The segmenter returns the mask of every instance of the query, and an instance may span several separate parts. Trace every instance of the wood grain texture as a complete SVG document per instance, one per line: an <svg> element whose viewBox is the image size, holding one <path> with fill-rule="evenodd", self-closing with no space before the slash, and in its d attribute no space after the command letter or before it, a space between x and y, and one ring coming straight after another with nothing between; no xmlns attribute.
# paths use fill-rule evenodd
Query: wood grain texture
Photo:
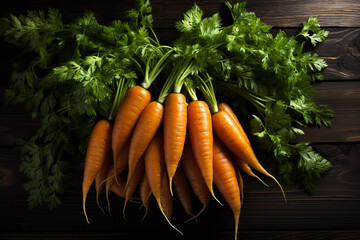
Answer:
<svg viewBox="0 0 360 240"><path fill-rule="evenodd" d="M56 240L68 239L75 240L96 240L100 239L105 240L120 240L131 239L154 240L165 240L172 239L176 240L201 239L233 239L233 232L219 232L210 234L205 232L201 233L193 232L183 237L170 233L164 232L157 232L155 235L154 232L147 232L139 231L141 232L127 233L106 233L90 232L86 233L80 232L74 232L70 233L62 232L50 232L45 233L41 232L27 232L23 233L13 232L0 233L0 238L10 240L26 240L30 239L39 240L45 240L49 239ZM334 239L339 240L358 240L360 237L360 231L355 230L349 231L338 231L334 230L328 231L318 231L313 231L240 231L238 237L240 239L263 240L290 240L288 239L297 240L315 240L313 239L322 240Z"/></svg>
<svg viewBox="0 0 360 240"><path fill-rule="evenodd" d="M298 27L300 23L308 19L309 16L318 16L321 24L330 27L360 27L360 5L358 1L354 0L325 0L321 1L303 0L304 1L292 0L287 1L279 0L247 0L247 9L254 12L263 21L271 25L281 27ZM116 0L98 1L90 1L78 0L75 5L73 1L59 0L50 1L44 0L14 0L9 2L0 10L0 15L10 13L20 13L32 9L47 9L51 7L59 9L63 12L63 16L66 21L73 19L80 15L86 10L90 10L96 12L96 17L102 22L107 23L122 16L124 11L130 9L133 5L134 1L130 0L114 1ZM151 4L153 8L154 22L155 27L160 28L174 28L175 22L183 18L183 13L192 7L195 2L191 0L178 0L172 1L156 0L152 0ZM195 1L201 9L205 12L205 16L209 16L221 10L225 11L224 1L214 0ZM229 1L232 3L238 2L236 1Z"/></svg>
<svg viewBox="0 0 360 240"><path fill-rule="evenodd" d="M323 105L328 105L333 111L336 117L331 120L332 126L329 128L323 127L319 128L315 127L305 129L305 135L298 138L299 141L322 142L360 142L360 81L355 81L353 82L320 82L315 85L315 89L317 92L314 98L317 103Z"/></svg>
<svg viewBox="0 0 360 240"><path fill-rule="evenodd" d="M360 78L360 28L351 28L339 29L327 28L326 30L330 31L328 38L316 48L314 52L317 54L327 62L328 66L323 73L326 80L352 79L359 80Z"/></svg>

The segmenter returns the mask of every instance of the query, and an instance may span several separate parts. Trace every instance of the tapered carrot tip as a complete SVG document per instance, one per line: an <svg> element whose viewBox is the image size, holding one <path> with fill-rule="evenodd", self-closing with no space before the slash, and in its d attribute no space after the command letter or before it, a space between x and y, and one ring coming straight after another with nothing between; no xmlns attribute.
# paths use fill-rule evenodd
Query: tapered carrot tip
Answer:
<svg viewBox="0 0 360 240"><path fill-rule="evenodd" d="M99 208L100 208L104 215L106 215L105 212L101 206L100 202L99 201L99 194L97 194L96 197L96 201Z"/></svg>
<svg viewBox="0 0 360 240"><path fill-rule="evenodd" d="M86 220L89 225L90 223L87 215L85 206L86 196L83 198L83 209Z"/></svg>
<svg viewBox="0 0 360 240"><path fill-rule="evenodd" d="M280 188L285 202L287 203L287 199L284 191L281 185L275 177L270 174L268 176L274 180Z"/></svg>
<svg viewBox="0 0 360 240"><path fill-rule="evenodd" d="M197 224L198 222L198 220L197 219L204 210L206 209L207 205L204 204L201 210L194 216L193 216L189 219L185 221L185 223L190 222L188 221L195 220Z"/></svg>
<svg viewBox="0 0 360 240"><path fill-rule="evenodd" d="M142 218L141 222L143 222L145 218L147 215L148 211L148 207L145 207L145 212Z"/></svg>
<svg viewBox="0 0 360 240"><path fill-rule="evenodd" d="M109 197L109 192L110 191L106 190L106 198L108 206L108 211L110 216L112 216L111 211L111 207Z"/></svg>
<svg viewBox="0 0 360 240"><path fill-rule="evenodd" d="M169 177L169 185L171 196L173 196L172 182L172 179L174 179Z"/></svg>
<svg viewBox="0 0 360 240"><path fill-rule="evenodd" d="M178 232L183 236L184 236L184 234L172 224L166 215L161 205L160 198L158 201L159 208L161 212L170 226Z"/></svg>
<svg viewBox="0 0 360 240"><path fill-rule="evenodd" d="M261 178L256 175L253 176L258 179L261 183L267 187L269 187L269 185L264 182Z"/></svg>
<svg viewBox="0 0 360 240"><path fill-rule="evenodd" d="M124 203L123 210L123 217L125 221L126 219L126 206L128 201L126 198Z"/></svg>
<svg viewBox="0 0 360 240"><path fill-rule="evenodd" d="M212 187L208 190L210 190L210 192L215 200L222 206L225 206L220 202L221 201L217 199L215 195Z"/></svg>

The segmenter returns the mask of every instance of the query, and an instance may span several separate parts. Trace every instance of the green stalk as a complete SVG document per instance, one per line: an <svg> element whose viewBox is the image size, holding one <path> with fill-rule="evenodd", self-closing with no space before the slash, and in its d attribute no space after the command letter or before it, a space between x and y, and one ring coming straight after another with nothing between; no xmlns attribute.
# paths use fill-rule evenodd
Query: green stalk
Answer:
<svg viewBox="0 0 360 240"><path fill-rule="evenodd" d="M169 51L162 55L162 56L152 68L151 64L151 60L153 60L155 52L152 53L147 61L146 65L144 81L141 84L142 87L146 89L148 89L152 83L153 83L156 78L161 72L169 62L170 61L164 61L169 57L173 50L169 50ZM165 46L163 46L158 47L161 48ZM165 64L162 63L166 62L165 63ZM151 68L151 72L150 70Z"/></svg>
<svg viewBox="0 0 360 240"><path fill-rule="evenodd" d="M218 80L219 87L220 86L227 89L225 90L231 91L241 96L252 104L257 109L260 114L264 114L264 112L266 108L266 103L273 102L275 102L275 99L268 97L261 97L252 93L251 92L244 89L239 88L237 85L227 83L219 81Z"/></svg>
<svg viewBox="0 0 360 240"><path fill-rule="evenodd" d="M215 92L213 86L211 77L210 77L207 72L206 75L207 81L206 81L198 75L197 76L198 79L200 83L199 88L204 96L207 103L209 107L212 114L214 114L218 112L217 102Z"/></svg>
<svg viewBox="0 0 360 240"><path fill-rule="evenodd" d="M170 94L175 82L176 78L176 76L180 67L180 65L175 65L175 66L169 75L167 79L164 84L164 85L159 94L158 101L159 103L163 104L165 101L166 97Z"/></svg>
<svg viewBox="0 0 360 240"><path fill-rule="evenodd" d="M120 105L128 90L129 89L136 84L135 83L133 80L130 80L126 82L124 77L121 77L118 82L117 84L118 84L116 93L111 110L109 115L108 118L110 120L114 119L115 116Z"/></svg>
<svg viewBox="0 0 360 240"><path fill-rule="evenodd" d="M144 77L145 73L144 70L140 63L134 58L132 57L130 57L131 61L135 64L136 67L140 72Z"/></svg>
<svg viewBox="0 0 360 240"><path fill-rule="evenodd" d="M178 75L177 74L177 79L175 80L174 87L174 92L176 93L180 93L185 80L187 77L191 72L191 68L193 64L192 59L187 59L182 62L184 63L181 63L181 68Z"/></svg>
<svg viewBox="0 0 360 240"><path fill-rule="evenodd" d="M155 40L151 38L149 39L151 40L158 46L160 46L160 43L152 27L149 27L150 30L155 39Z"/></svg>
<svg viewBox="0 0 360 240"><path fill-rule="evenodd" d="M175 66L168 77L159 95L158 102L163 103L168 95L171 93L171 92L173 88L173 92L178 93L180 93L183 85L186 78L191 72L192 63L192 59L186 59L184 60L180 60Z"/></svg>
<svg viewBox="0 0 360 240"><path fill-rule="evenodd" d="M192 101L197 101L198 99L196 93L196 89L195 89L193 81L191 79L187 78L186 80L185 78L184 84L187 91Z"/></svg>

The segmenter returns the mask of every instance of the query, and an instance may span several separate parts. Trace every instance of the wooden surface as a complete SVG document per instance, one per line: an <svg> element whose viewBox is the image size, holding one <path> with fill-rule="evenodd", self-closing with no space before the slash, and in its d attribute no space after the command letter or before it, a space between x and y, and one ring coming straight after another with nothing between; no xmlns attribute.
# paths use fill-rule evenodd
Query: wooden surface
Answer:
<svg viewBox="0 0 360 240"><path fill-rule="evenodd" d="M316 150L332 162L334 166L323 178L314 194L310 196L293 186L285 187L288 203L284 203L278 188L269 180L270 187L266 188L256 181L245 177L245 201L240 218L239 239L360 239L360 70L360 2L356 0L326 0L284 1L248 0L247 9L255 12L263 21L274 26L274 32L283 27L288 34L296 33L299 24L311 15L319 16L320 23L330 31L330 35L315 51L320 57L325 59L329 66L324 72L325 81L314 84L317 91L315 98L318 103L329 105L336 115L331 128L319 128L306 129L306 135L298 139L312 142ZM60 208L50 211L46 208L28 209L26 200L27 194L22 186L26 180L19 170L19 163L16 157L14 140L19 137L29 138L39 126L39 122L18 106L4 106L4 96L1 90L0 100L0 239L200 239L233 239L233 218L229 207L222 207L212 201L206 211L199 217L198 222L182 223L186 218L178 202L175 202L174 224L180 227L186 236L181 236L169 227L152 201L147 218L141 222L144 211L138 204L129 204L127 210L127 221L122 218L122 200L111 195L113 216L104 216L96 206L94 192L89 194L87 207L91 225L86 224L81 207L81 166L73 169L73 176L68 192L62 197L63 203ZM15 0L0 8L1 17L10 13L21 13L29 9L45 9L55 7L62 11L65 20L69 21L82 14L85 9L92 10L101 23L107 23L115 19L124 11L132 7L132 1L71 1L59 0L53 1L37 0L21 1ZM152 4L155 21L155 29L161 41L168 42L175 38L174 22L182 17L182 13L193 5L193 1L175 1L153 0ZM11 71L11 64L14 59L13 52L15 48L1 41L0 48L2 55L0 62L0 90L6 87ZM218 0L196 1L207 15L224 9L223 2Z"/></svg>

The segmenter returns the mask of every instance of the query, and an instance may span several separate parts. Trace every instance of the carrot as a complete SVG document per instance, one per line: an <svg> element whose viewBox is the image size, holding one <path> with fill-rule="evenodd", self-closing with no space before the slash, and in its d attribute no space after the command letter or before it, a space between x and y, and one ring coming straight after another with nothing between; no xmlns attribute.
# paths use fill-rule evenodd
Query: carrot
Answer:
<svg viewBox="0 0 360 240"><path fill-rule="evenodd" d="M258 160L250 144L246 140L241 133L239 129L231 116L225 111L221 110L213 114L212 117L213 128L215 133L219 138L228 148L232 152L256 170L273 179L277 183L281 190L284 198L286 202L285 194L279 182L269 173L264 169Z"/></svg>
<svg viewBox="0 0 360 240"><path fill-rule="evenodd" d="M173 183L174 189L176 194L186 213L193 218L195 217L192 212L192 208L191 195L189 184L185 174L184 171L180 165L177 170L175 174L173 179Z"/></svg>
<svg viewBox="0 0 360 240"><path fill-rule="evenodd" d="M235 221L235 240L237 239L237 235L238 229L239 219L241 208L241 202L239 185L237 179L237 174L229 153L225 145L216 137L214 137L214 173L214 180L215 184L229 205L233 212Z"/></svg>
<svg viewBox="0 0 360 240"><path fill-rule="evenodd" d="M125 198L125 195L124 190L126 182L126 178L125 174L122 173L117 176L119 181L119 184L113 184L110 190L119 197L121 198Z"/></svg>
<svg viewBox="0 0 360 240"><path fill-rule="evenodd" d="M172 215L173 211L173 201L172 196L170 192L169 184L169 180L166 172L165 171L162 175L162 178L160 198L161 205L167 219L170 219Z"/></svg>
<svg viewBox="0 0 360 240"><path fill-rule="evenodd" d="M178 229L173 226L167 217L162 207L161 202L161 188L163 175L165 171L165 165L163 145L163 132L159 129L146 150L144 155L145 167L145 171L148 178L149 185L154 196L158 204L160 210L163 215L169 224L169 225L182 234Z"/></svg>
<svg viewBox="0 0 360 240"><path fill-rule="evenodd" d="M128 141L125 145L120 154L120 155L116 164L117 164L115 168L113 166L109 168L109 169L106 180L105 187L106 197L108 205L108 211L110 214L111 216L109 197L109 192L116 181L114 172L116 171L118 175L122 173L126 170L128 164L128 160L129 148L130 142ZM118 181L117 186L119 183Z"/></svg>
<svg viewBox="0 0 360 240"><path fill-rule="evenodd" d="M143 175L144 171L144 158L142 157L139 161L134 171L134 176L130 181L126 183L125 190L125 200L123 208L123 216L125 220L125 211L128 200L130 199L137 188Z"/></svg>
<svg viewBox="0 0 360 240"><path fill-rule="evenodd" d="M213 187L213 134L211 116L209 108L206 102L200 100L196 101L192 101L188 106L188 133L193 153L202 175L209 190L213 197L220 203L217 199L214 194Z"/></svg>
<svg viewBox="0 0 360 240"><path fill-rule="evenodd" d="M249 165L243 160L237 156L233 155L233 159L234 159L237 165L243 172L252 177L256 178L262 183L266 186L269 187L263 180L254 173Z"/></svg>
<svg viewBox="0 0 360 240"><path fill-rule="evenodd" d="M238 119L236 115L231 108L227 103L222 102L217 105L219 110L221 110L225 111L231 116L233 120L237 125L240 131L240 132L246 141L250 144L250 141L243 128ZM249 175L249 176L257 178L258 180L266 186L269 186L265 183L264 183L262 179L252 172L252 171L249 165L238 157L233 155L232 158L236 160L235 161L242 171Z"/></svg>
<svg viewBox="0 0 360 240"><path fill-rule="evenodd" d="M101 191L105 184L105 179L106 181L108 171L111 166L112 162L111 150L109 147L109 151L107 154L103 164L100 170L97 174L95 178L96 197L96 200L97 204L103 213L105 214L105 213L101 206L99 202L99 196Z"/></svg>
<svg viewBox="0 0 360 240"><path fill-rule="evenodd" d="M152 193L151 190L148 180L148 178L146 174L146 172L145 171L140 182L140 195L142 203L142 205L140 205L145 207L145 211L142 221L146 217L150 203Z"/></svg>
<svg viewBox="0 0 360 240"><path fill-rule="evenodd" d="M235 113L234 113L232 109L227 103L223 102L222 102L217 105L219 110L223 110L229 113L229 114L233 119L236 123L239 128L239 129L241 133L247 141L247 142L251 143L250 142L247 135L246 134Z"/></svg>
<svg viewBox="0 0 360 240"><path fill-rule="evenodd" d="M190 146L189 141L186 140L184 148L184 152L183 157L181 161L181 164L187 178L194 193L203 205L203 207L195 217L195 218L201 214L206 208L209 202L209 191L207 187L203 177L202 178L201 172L197 164L193 154Z"/></svg>
<svg viewBox="0 0 360 240"><path fill-rule="evenodd" d="M133 176L136 167L139 160L140 159L156 133L162 121L163 117L164 108L162 104L156 101L152 101L152 102L148 104L142 113L139 119L131 138L129 153L128 168L128 172L127 185L131 180ZM126 185L125 189L128 187Z"/></svg>
<svg viewBox="0 0 360 240"><path fill-rule="evenodd" d="M84 174L82 183L83 201L83 208L84 214L88 223L89 221L86 213L85 204L87 195L91 185L94 181L97 174L100 170L106 157L106 153L108 152L111 145L111 124L106 120L100 120L94 126L89 139L87 151L86 155L85 160Z"/></svg>
<svg viewBox="0 0 360 240"><path fill-rule="evenodd" d="M117 172L115 167L117 163L120 153L126 142L130 140L131 135L140 116L142 112L149 103L151 99L151 95L149 91L142 87L136 85L128 90L118 109L114 123L112 134L112 144L114 167L114 172L116 181Z"/></svg>
<svg viewBox="0 0 360 240"><path fill-rule="evenodd" d="M165 159L167 171L169 178L169 182L171 194L173 194L172 189L172 180L174 176L182 155L185 142L187 123L187 104L185 96L181 93L172 93L166 98L164 117L164 147Z"/></svg>

